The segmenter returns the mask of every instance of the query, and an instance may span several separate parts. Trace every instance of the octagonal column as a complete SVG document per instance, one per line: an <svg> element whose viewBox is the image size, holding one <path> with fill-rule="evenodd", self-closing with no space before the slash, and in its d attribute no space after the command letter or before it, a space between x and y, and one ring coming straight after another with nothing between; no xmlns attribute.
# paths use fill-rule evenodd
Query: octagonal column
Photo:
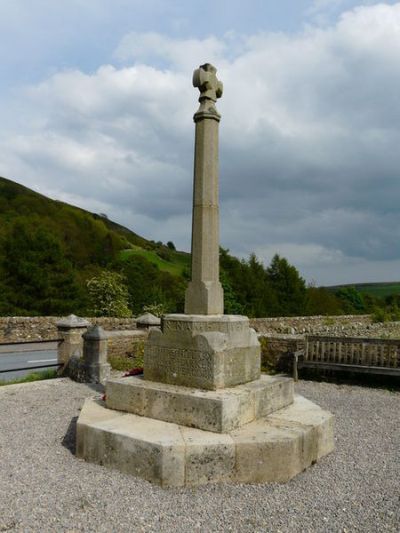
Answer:
<svg viewBox="0 0 400 533"><path fill-rule="evenodd" d="M222 96L222 83L216 78L216 68L207 63L196 70L193 75L193 85L200 90L200 106L194 117L195 125L195 148L193 202L192 229L192 277L185 295L185 314L212 315L223 314L223 290L219 280L219 211L218 188L218 135L220 116L215 107L216 99Z"/></svg>

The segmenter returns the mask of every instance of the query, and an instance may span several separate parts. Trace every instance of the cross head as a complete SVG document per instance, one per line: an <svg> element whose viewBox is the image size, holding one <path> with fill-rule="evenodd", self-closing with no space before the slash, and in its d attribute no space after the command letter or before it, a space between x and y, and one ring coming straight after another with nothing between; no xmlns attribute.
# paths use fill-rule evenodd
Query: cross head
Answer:
<svg viewBox="0 0 400 533"><path fill-rule="evenodd" d="M201 93L199 99L200 102L205 99L211 100L215 102L222 96L223 90L223 86L222 82L218 80L216 75L217 69L213 65L206 63L194 71L193 76L193 86L199 89Z"/></svg>

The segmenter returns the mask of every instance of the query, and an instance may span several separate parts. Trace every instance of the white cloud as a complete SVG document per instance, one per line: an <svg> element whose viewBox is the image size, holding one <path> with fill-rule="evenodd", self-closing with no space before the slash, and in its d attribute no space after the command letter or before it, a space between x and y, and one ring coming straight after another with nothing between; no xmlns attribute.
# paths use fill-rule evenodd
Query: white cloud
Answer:
<svg viewBox="0 0 400 533"><path fill-rule="evenodd" d="M91 73L75 70L62 71L31 87L4 110L5 123L0 134L0 174L62 199L74 198L80 206L101 211L147 237L162 241L173 240L179 246L189 249L193 145L192 115L196 108L197 91L191 88L191 70L202 62L214 60L226 90L218 106L223 116L221 124L221 225L222 245L243 256L255 250L266 262L276 252L286 255L307 277L334 283L343 272L358 274L361 264L372 277L370 265L396 265L399 260L400 214L397 201L400 196L400 114L397 95L400 84L400 3L358 8L343 14L335 26L324 29L310 28L297 35L273 34L177 39L153 33L130 33L121 41L115 53L124 66L104 65Z"/></svg>
<svg viewBox="0 0 400 533"><path fill-rule="evenodd" d="M220 65L225 59L227 52L227 44L213 36L201 40L195 39L176 40L167 36L152 32L144 33L132 32L124 36L115 52L115 56L118 60L125 61L132 60L139 63L151 63L159 61L164 61L175 70L191 71L194 65L204 62L204 58L207 57L207 61L213 63Z"/></svg>

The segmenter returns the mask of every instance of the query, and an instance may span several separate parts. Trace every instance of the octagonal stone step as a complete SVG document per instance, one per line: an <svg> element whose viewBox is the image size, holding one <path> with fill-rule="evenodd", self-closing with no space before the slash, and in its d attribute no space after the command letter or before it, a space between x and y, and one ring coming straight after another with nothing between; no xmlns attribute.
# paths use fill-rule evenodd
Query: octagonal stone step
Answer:
<svg viewBox="0 0 400 533"><path fill-rule="evenodd" d="M86 400L77 423L77 456L86 460L120 470L166 487L192 486L206 483L227 482L249 483L286 482L333 449L333 416L299 395L292 405L264 418L227 433L214 433L108 409L101 400Z"/></svg>
<svg viewBox="0 0 400 533"><path fill-rule="evenodd" d="M263 375L260 379L241 385L216 391L204 390L149 381L139 377L131 377L109 380L106 385L106 406L111 409L128 412L147 417L214 432L225 433L276 411L293 403L293 379L282 376L271 376Z"/></svg>

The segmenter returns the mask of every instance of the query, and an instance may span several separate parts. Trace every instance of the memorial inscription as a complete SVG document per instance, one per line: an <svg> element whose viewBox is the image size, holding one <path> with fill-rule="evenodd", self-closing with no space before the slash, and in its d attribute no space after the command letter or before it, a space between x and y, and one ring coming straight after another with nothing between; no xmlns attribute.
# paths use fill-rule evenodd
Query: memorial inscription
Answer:
<svg viewBox="0 0 400 533"><path fill-rule="evenodd" d="M179 374L182 377L200 377L209 379L213 377L213 364L211 354L200 350L179 348L172 348L154 345L147 347L147 353L148 357L146 370L154 371L158 370L169 375Z"/></svg>
<svg viewBox="0 0 400 533"><path fill-rule="evenodd" d="M162 329L164 333L171 332L191 332L194 334L210 331L217 331L223 333L230 333L244 331L248 329L248 321L244 322L221 322L223 321L215 322L197 322L193 321L189 322L165 320L163 323Z"/></svg>

